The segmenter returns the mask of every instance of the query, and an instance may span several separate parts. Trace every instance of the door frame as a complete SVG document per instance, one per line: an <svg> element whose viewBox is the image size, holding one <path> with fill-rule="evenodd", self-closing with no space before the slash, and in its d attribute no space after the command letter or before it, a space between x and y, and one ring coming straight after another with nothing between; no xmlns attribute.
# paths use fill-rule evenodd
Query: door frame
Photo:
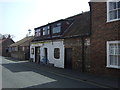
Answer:
<svg viewBox="0 0 120 90"><path fill-rule="evenodd" d="M36 63L40 63L40 46L39 46L35 47L35 61ZM37 55L39 55L39 60L37 60ZM39 47L39 52L38 54L38 49Z"/></svg>

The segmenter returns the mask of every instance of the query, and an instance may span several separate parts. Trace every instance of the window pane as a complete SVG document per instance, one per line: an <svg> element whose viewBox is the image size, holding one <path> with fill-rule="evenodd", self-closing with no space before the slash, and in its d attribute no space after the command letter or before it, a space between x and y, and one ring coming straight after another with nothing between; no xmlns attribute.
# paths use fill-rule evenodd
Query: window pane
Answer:
<svg viewBox="0 0 120 90"><path fill-rule="evenodd" d="M111 55L110 58L110 65L117 65L117 55Z"/></svg>
<svg viewBox="0 0 120 90"><path fill-rule="evenodd" d="M110 14L110 20L115 19L117 19L117 10L113 11L111 11Z"/></svg>
<svg viewBox="0 0 120 90"><path fill-rule="evenodd" d="M114 55L114 44L110 44L109 53L110 55Z"/></svg>
<svg viewBox="0 0 120 90"><path fill-rule="evenodd" d="M31 48L31 54L34 54L34 48Z"/></svg>
<svg viewBox="0 0 120 90"><path fill-rule="evenodd" d="M110 55L114 55L114 49L110 49L110 53L109 51Z"/></svg>
<svg viewBox="0 0 120 90"><path fill-rule="evenodd" d="M118 46L118 53L120 56L120 43Z"/></svg>
<svg viewBox="0 0 120 90"><path fill-rule="evenodd" d="M118 18L120 18L120 8L118 11Z"/></svg>
<svg viewBox="0 0 120 90"><path fill-rule="evenodd" d="M118 45L116 44L114 44L115 55L119 54L118 53Z"/></svg>
<svg viewBox="0 0 120 90"><path fill-rule="evenodd" d="M61 23L58 23L57 26L61 26Z"/></svg>
<svg viewBox="0 0 120 90"><path fill-rule="evenodd" d="M120 1L118 2L117 3L117 7L120 8Z"/></svg>
<svg viewBox="0 0 120 90"><path fill-rule="evenodd" d="M118 66L120 66L120 54L118 57Z"/></svg>
<svg viewBox="0 0 120 90"><path fill-rule="evenodd" d="M48 34L50 34L50 30L48 30Z"/></svg>
<svg viewBox="0 0 120 90"><path fill-rule="evenodd" d="M55 48L54 51L54 58L59 59L60 57L60 49L59 48Z"/></svg>
<svg viewBox="0 0 120 90"><path fill-rule="evenodd" d="M61 26L57 26L59 27L54 27L53 29L53 33L59 33L61 30Z"/></svg>
<svg viewBox="0 0 120 90"><path fill-rule="evenodd" d="M43 28L43 35L45 35L45 30Z"/></svg>
<svg viewBox="0 0 120 90"><path fill-rule="evenodd" d="M116 2L109 2L109 10L117 9L116 8Z"/></svg>

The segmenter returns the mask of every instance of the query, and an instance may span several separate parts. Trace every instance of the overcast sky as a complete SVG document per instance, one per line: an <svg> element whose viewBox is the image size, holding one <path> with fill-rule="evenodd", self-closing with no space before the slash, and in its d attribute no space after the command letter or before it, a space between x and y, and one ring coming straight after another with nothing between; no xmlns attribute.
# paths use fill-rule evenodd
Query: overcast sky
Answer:
<svg viewBox="0 0 120 90"><path fill-rule="evenodd" d="M89 11L89 6L88 2L91 0L0 0L0 33L3 34L11 34L15 36L13 39L15 41L17 41L25 37L28 32L28 29L31 29L33 34L34 31L34 28L44 25L51 22L69 17L80 13L83 11Z"/></svg>

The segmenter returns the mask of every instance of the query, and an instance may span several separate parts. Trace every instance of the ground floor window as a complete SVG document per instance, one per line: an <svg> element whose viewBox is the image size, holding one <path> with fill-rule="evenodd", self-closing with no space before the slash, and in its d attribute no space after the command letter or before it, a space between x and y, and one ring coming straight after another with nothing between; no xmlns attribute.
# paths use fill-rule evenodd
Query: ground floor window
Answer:
<svg viewBox="0 0 120 90"><path fill-rule="evenodd" d="M9 52L9 48L6 48L6 52L8 53Z"/></svg>
<svg viewBox="0 0 120 90"><path fill-rule="evenodd" d="M34 48L31 48L31 54L34 54Z"/></svg>
<svg viewBox="0 0 120 90"><path fill-rule="evenodd" d="M54 51L54 58L59 59L60 57L60 49L59 48L55 48Z"/></svg>
<svg viewBox="0 0 120 90"><path fill-rule="evenodd" d="M119 68L120 70L120 41L107 41L107 67L115 68Z"/></svg>
<svg viewBox="0 0 120 90"><path fill-rule="evenodd" d="M25 47L23 45L22 50L23 51L25 51Z"/></svg>

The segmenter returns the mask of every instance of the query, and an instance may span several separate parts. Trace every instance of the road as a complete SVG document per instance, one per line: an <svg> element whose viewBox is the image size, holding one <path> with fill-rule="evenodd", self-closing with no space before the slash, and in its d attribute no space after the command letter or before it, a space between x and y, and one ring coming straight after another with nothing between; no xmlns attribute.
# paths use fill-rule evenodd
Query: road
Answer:
<svg viewBox="0 0 120 90"><path fill-rule="evenodd" d="M2 88L100 88L100 86L94 85L90 83L79 81L81 80L74 79L74 77L70 78L66 76L64 76L60 74L58 74L55 72L50 71L48 67L48 70L47 70L43 68L39 68L35 65L37 64L33 64L27 61L16 61L10 60L6 58L2 57L0 61L2 61Z"/></svg>

